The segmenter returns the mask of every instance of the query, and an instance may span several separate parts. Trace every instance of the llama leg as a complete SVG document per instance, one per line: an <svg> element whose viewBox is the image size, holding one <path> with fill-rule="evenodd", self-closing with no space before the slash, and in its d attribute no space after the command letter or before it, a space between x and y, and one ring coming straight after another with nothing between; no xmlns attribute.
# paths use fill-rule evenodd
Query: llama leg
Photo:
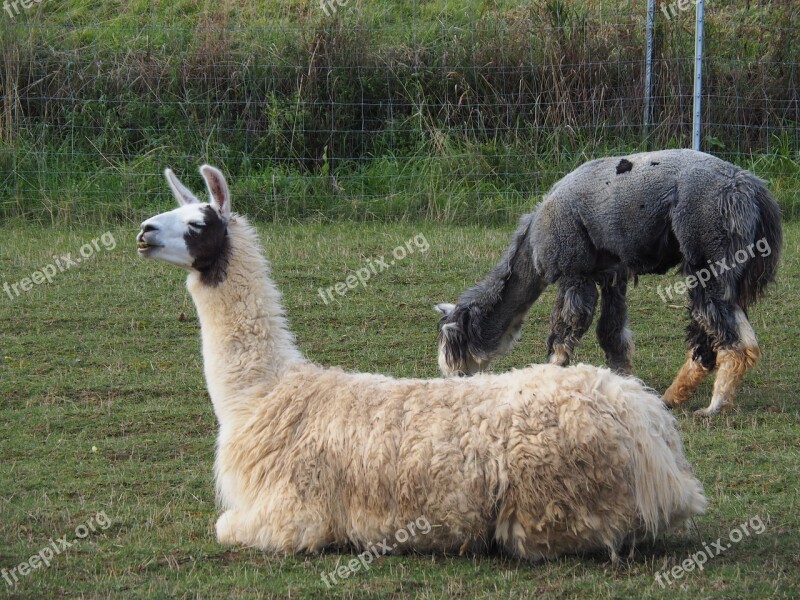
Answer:
<svg viewBox="0 0 800 600"><path fill-rule="evenodd" d="M237 511L231 509L223 513L218 519L216 523L216 531L217 539L220 544L230 544L243 543L245 542L237 537L237 529L240 519Z"/></svg>
<svg viewBox="0 0 800 600"><path fill-rule="evenodd" d="M614 277L616 283L612 280L601 282L601 309L596 331L599 342L605 353L607 365L612 369L623 374L630 374L632 369L632 358L634 347L631 331L626 327L627 321L627 310L626 297L627 283L619 273Z"/></svg>
<svg viewBox="0 0 800 600"><path fill-rule="evenodd" d="M275 511L264 508L259 510L245 511L232 509L225 512L218 518L216 525L217 540L221 544L235 544L254 547L273 552L291 553L299 549L316 552L332 541L320 535L323 525L299 529L291 523L270 519L268 515L278 515Z"/></svg>
<svg viewBox="0 0 800 600"><path fill-rule="evenodd" d="M562 278L559 283L557 295L551 314L551 333L547 341L548 363L565 366L569 363L573 349L591 324L593 317L598 294L595 284L592 280L584 278Z"/></svg>
<svg viewBox="0 0 800 600"><path fill-rule="evenodd" d="M706 332L696 320L692 319L687 329L687 344L689 348L686 358L686 362L682 365L674 380L663 396L664 402L672 408L685 402L694 390L709 373L714 369L716 364L717 354L713 347L712 341Z"/></svg>
<svg viewBox="0 0 800 600"><path fill-rule="evenodd" d="M755 334L742 308L736 307L733 312L737 341L733 344L722 346L717 350L716 364L718 371L714 384L711 403L707 408L695 411L694 415L700 417L707 417L719 412L722 408L731 407L741 381L748 369L755 365L760 356L760 350L758 346Z"/></svg>

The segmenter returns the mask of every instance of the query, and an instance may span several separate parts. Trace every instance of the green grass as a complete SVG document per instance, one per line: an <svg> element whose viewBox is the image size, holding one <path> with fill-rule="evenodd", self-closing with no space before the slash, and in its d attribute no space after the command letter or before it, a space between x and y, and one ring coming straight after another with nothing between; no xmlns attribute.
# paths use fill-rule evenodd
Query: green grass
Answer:
<svg viewBox="0 0 800 600"><path fill-rule="evenodd" d="M644 106L645 4L628 0L410 0L352 0L327 17L316 0L140 1L40 1L13 19L0 15L0 219L20 217L55 225L103 221L123 222L163 204L161 172L168 165L181 172L203 160L217 165L233 177L238 206L260 220L284 221L346 218L365 221L433 218L442 223L509 223L556 179L590 157L691 145L693 10L683 10L669 21L657 10L652 81L652 122L646 134L642 126ZM796 71L800 58L800 14L786 2L750 3L716 0L706 10L702 148L766 177L787 217L800 216L800 140L797 119Z"/></svg>
<svg viewBox="0 0 800 600"><path fill-rule="evenodd" d="M26 575L12 591L0 578L0 597L322 597L327 591L319 576L352 559L350 554L274 558L256 550L222 547L215 542L212 470L215 423L202 375L198 325L182 272L170 266L136 259L133 241L135 226L112 229L117 245L15 298L0 294L0 568L12 568L64 534L74 538L74 529L102 510L112 523L56 557L51 565ZM800 593L797 490L800 485L800 417L798 407L800 361L797 355L800 224L785 225L786 244L778 282L750 314L764 352L760 365L747 376L735 410L703 423L692 419L690 411L708 403L711 388L706 383L677 417L688 454L711 502L707 514L697 519L698 530L678 531L643 546L631 563L616 570L604 556L571 557L533 566L503 557L386 556L328 592L340 598L452 598L675 597L797 597ZM402 376L436 377L434 301L450 300L485 273L507 242L510 228L446 227L412 223L387 225L341 223L261 227L263 239L302 351L322 364ZM676 277L646 277L630 292L631 326L637 337L635 373L656 390L664 390L683 359L684 312L661 302L655 289ZM19 224L4 228L0 250L0 282L15 283L66 253L77 255L82 244L106 232L103 226L51 229ZM316 290L334 285L368 260L379 257L421 232L431 245L427 254L415 253L333 304L324 305ZM763 535L747 537L664 591L653 578L755 516L767 525ZM533 308L520 345L496 366L497 371L542 360L552 289ZM577 359L599 365L603 357L592 335L586 335Z"/></svg>

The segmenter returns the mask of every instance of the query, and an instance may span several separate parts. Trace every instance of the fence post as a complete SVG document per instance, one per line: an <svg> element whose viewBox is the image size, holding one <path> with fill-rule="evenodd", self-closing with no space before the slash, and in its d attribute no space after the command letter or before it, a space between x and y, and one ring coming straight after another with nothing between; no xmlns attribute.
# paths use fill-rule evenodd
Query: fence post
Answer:
<svg viewBox="0 0 800 600"><path fill-rule="evenodd" d="M703 0L697 0L696 9L695 38L695 64L694 87L692 148L695 150L700 150L700 131L701 109L702 81L702 65L703 43L704 19L704 5Z"/></svg>
<svg viewBox="0 0 800 600"><path fill-rule="evenodd" d="M643 128L645 147L649 149L649 129L651 109L652 77L652 60L653 38L653 30L654 8L655 0L648 0L646 23L646 54L645 77Z"/></svg>

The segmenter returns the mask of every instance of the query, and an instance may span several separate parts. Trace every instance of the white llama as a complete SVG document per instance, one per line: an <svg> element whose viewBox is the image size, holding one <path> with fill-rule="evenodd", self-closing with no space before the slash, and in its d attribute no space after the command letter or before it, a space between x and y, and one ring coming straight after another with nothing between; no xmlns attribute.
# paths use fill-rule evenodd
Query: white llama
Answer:
<svg viewBox="0 0 800 600"><path fill-rule="evenodd" d="M647 533L654 535L703 511L707 500L684 455L675 422L658 397L634 379L619 376L606 369L582 365L566 368L543 364L499 375L429 380L403 379L324 368L305 359L297 349L255 231L242 216L233 215L227 183L219 170L205 164L201 169L212 202L202 203L168 170L164 173L181 207L145 220L137 237L139 255L171 262L188 270L188 285L201 322L205 376L219 426L215 468L218 502L224 511L215 525L219 542L251 545L274 552L315 552L327 547L365 549L421 518L432 524L427 534L410 536L393 551L462 553L494 546L529 560L606 548L614 560L621 545Z"/></svg>

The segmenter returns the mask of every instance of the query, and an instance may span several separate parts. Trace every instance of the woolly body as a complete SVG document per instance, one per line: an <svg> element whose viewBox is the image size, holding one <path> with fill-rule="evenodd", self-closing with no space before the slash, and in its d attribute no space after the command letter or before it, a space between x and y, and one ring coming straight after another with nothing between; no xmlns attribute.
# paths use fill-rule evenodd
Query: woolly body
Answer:
<svg viewBox="0 0 800 600"><path fill-rule="evenodd" d="M745 312L775 277L782 239L778 206L760 179L749 172L710 155L690 150L666 150L588 161L556 183L533 212L523 216L502 258L482 281L462 293L456 304L437 304L442 315L439 342L439 366L445 374L471 374L486 369L492 360L510 350L518 338L528 308L548 285L558 281L559 288L551 315L551 332L547 342L548 362L568 365L573 350L592 322L600 288L601 309L596 331L610 367L626 374L632 370L633 338L627 327L626 293L628 280L647 273L663 273L679 264L684 275L694 277L695 285L689 288L688 360L664 398L670 405L683 402L704 376L716 368L720 369L710 407L697 413L705 417L732 403L739 381L761 354ZM698 273L705 270L709 278L698 283Z"/></svg>
<svg viewBox="0 0 800 600"><path fill-rule="evenodd" d="M557 182L531 218L531 239L537 242L531 249L535 268L549 284L576 270L575 264L586 273L622 265L633 275L664 272L681 262L698 270L712 261L727 257L734 263L732 254L766 234L763 230L776 206L758 197L763 191L763 182L750 173L711 155L690 150L665 150L589 161ZM730 277L741 276L745 266L741 265ZM748 294L744 307L753 301L755 294Z"/></svg>
<svg viewBox="0 0 800 600"><path fill-rule="evenodd" d="M181 236L163 234L197 218L194 203L145 221L139 235L140 253L157 259L162 255L190 270L188 284L201 321L206 379L220 428L215 466L218 499L223 512L217 523L218 541L256 546L274 552L313 552L329 547L365 548L390 536L422 516L433 526L426 535L411 536L393 551L466 552L496 545L521 558L533 559L606 548L614 555L623 542L679 525L706 506L702 488L685 459L674 419L639 381L583 364L566 369L548 365L466 379L415 380L323 368L302 358L288 330L278 292L270 277L254 231L242 217L228 215L227 189L211 206L222 215L226 241L217 244L223 264L209 264L198 255L212 252L190 231ZM213 198L224 181L218 171L202 167ZM209 216L198 236L210 235L217 224Z"/></svg>

